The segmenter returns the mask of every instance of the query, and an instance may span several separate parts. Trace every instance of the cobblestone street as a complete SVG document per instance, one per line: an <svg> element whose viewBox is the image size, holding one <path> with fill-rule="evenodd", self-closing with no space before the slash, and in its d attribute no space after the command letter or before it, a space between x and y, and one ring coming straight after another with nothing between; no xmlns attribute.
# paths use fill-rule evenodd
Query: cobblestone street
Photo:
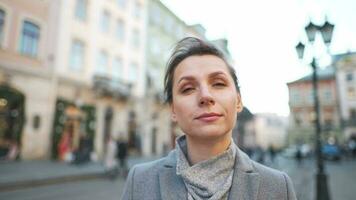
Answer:
<svg viewBox="0 0 356 200"><path fill-rule="evenodd" d="M60 200L64 199L79 200L92 200L100 199L111 200L118 199L122 192L125 181L123 178L117 178L116 180L112 181L105 179L100 179L61 184L51 185L24 189L8 191L4 191L0 193L0 199L13 200L28 200L32 199L41 200ZM303 200L314 200L315 180L314 176L315 172L315 163L313 159L307 159L299 164L293 159L278 157L273 164L266 162L266 164L278 169L285 171L292 178L296 191L298 199ZM326 162L326 170L329 176L329 190L333 200L353 200L356 195L355 185L356 175L356 160L344 160L339 162Z"/></svg>
<svg viewBox="0 0 356 200"><path fill-rule="evenodd" d="M279 157L274 164L268 164L272 167L286 172L291 178L294 184L298 199L305 200L311 200L315 199L315 180L316 168L314 159L309 158L304 160L300 163L298 163L294 160L281 157ZM332 199L337 200L351 200L355 198L356 192L354 187L356 178L356 160L343 160L338 162L326 161L325 164L326 173L328 174L328 180L329 192Z"/></svg>

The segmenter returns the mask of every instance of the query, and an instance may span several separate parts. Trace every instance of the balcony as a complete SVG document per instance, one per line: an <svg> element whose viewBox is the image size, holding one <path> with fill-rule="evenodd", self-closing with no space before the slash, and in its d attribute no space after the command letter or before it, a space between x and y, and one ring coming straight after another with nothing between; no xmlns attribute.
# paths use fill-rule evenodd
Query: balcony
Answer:
<svg viewBox="0 0 356 200"><path fill-rule="evenodd" d="M97 96L102 97L112 97L119 100L126 100L130 97L132 85L124 82L120 79L116 79L103 75L95 75L93 78L93 88Z"/></svg>

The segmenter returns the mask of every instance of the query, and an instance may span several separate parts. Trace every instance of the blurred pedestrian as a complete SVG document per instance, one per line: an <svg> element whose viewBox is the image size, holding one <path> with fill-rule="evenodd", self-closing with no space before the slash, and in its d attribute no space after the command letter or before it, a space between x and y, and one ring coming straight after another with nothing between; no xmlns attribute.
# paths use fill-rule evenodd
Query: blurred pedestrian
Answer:
<svg viewBox="0 0 356 200"><path fill-rule="evenodd" d="M7 160L16 160L18 156L19 152L19 150L18 146L17 141L13 139L14 140L10 140L9 150L7 156Z"/></svg>
<svg viewBox="0 0 356 200"><path fill-rule="evenodd" d="M302 162L302 157L303 159L301 149L299 145L296 150L295 157L297 161L298 164L300 165Z"/></svg>
<svg viewBox="0 0 356 200"><path fill-rule="evenodd" d="M273 146L271 144L268 149L270 157L271 162L274 163L275 157L276 152Z"/></svg>
<svg viewBox="0 0 356 200"><path fill-rule="evenodd" d="M57 147L58 151L58 156L59 160L67 162L71 162L73 160L72 151L72 139L71 128L67 126L65 126L64 130L61 136Z"/></svg>
<svg viewBox="0 0 356 200"><path fill-rule="evenodd" d="M128 147L128 143L121 137L120 137L117 142L118 151L117 152L117 156L116 156L119 162L119 172L124 176L126 176L128 172L127 161Z"/></svg>
<svg viewBox="0 0 356 200"><path fill-rule="evenodd" d="M290 179L284 172L280 172L261 165L253 161L237 147L232 138L232 130L235 125L237 114L242 111L243 107L241 100L238 83L234 69L229 64L222 52L218 48L207 42L193 37L189 37L181 40L177 45L168 63L165 78L165 89L166 99L171 109L171 116L185 134L176 140L176 148L168 154L165 158L148 163L134 166L130 171L123 194L122 199L186 199L191 200L210 199L214 200L229 199L296 199L293 187Z"/></svg>
<svg viewBox="0 0 356 200"><path fill-rule="evenodd" d="M348 150L350 153L351 157L356 157L356 143L355 139L350 139L347 144Z"/></svg>
<svg viewBox="0 0 356 200"><path fill-rule="evenodd" d="M106 173L109 178L112 179L116 178L117 174L117 163L115 157L117 149L116 142L112 137L112 136L109 135L107 138L106 147L105 162L104 160L105 165Z"/></svg>

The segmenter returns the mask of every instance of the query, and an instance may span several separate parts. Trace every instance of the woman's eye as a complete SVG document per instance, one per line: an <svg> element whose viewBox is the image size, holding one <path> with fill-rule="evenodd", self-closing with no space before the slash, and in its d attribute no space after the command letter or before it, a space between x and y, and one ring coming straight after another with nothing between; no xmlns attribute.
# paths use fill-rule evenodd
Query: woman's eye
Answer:
<svg viewBox="0 0 356 200"><path fill-rule="evenodd" d="M193 90L195 88L191 87L188 87L183 89L180 91L184 94L189 92Z"/></svg>
<svg viewBox="0 0 356 200"><path fill-rule="evenodd" d="M218 87L222 87L226 86L226 84L222 82L217 82L213 84L213 86Z"/></svg>

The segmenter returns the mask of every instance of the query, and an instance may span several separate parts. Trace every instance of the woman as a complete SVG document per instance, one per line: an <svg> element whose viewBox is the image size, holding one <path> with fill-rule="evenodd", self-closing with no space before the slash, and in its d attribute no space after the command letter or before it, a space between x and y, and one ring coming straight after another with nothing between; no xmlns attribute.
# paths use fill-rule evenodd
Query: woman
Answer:
<svg viewBox="0 0 356 200"><path fill-rule="evenodd" d="M166 99L171 108L172 120L176 122L185 134L177 139L175 150L169 153L167 157L149 163L133 166L128 176L122 199L190 199L209 199L213 200L230 199L296 199L290 179L286 174L263 166L249 159L247 155L238 149L232 139L232 130L235 125L237 114L243 109L236 75L233 68L229 65L222 52L214 46L197 38L188 37L181 40L177 45L168 63L165 78L165 91Z"/></svg>

